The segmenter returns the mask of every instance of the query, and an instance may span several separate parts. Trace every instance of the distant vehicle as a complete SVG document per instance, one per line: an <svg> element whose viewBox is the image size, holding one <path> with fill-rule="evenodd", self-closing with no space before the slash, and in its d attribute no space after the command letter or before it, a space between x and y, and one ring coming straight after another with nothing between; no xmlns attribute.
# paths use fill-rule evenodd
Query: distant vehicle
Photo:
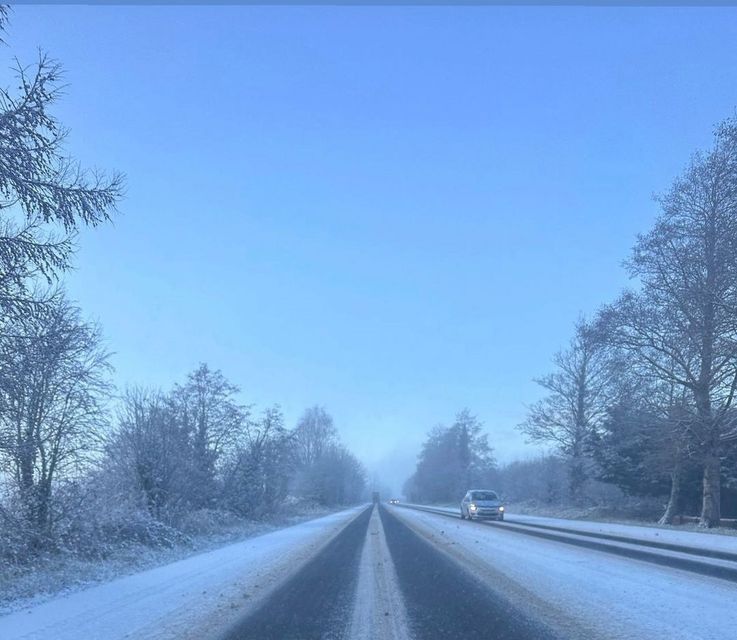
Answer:
<svg viewBox="0 0 737 640"><path fill-rule="evenodd" d="M505 508L497 494L493 491L489 490L470 490L464 497L460 506L460 514L462 519L488 519L503 520Z"/></svg>
<svg viewBox="0 0 737 640"><path fill-rule="evenodd" d="M373 492L372 495L372 501L374 504L378 504L380 501L380 496L379 492Z"/></svg>
<svg viewBox="0 0 737 640"><path fill-rule="evenodd" d="M393 498L389 500L389 504L395 505L400 503L399 499Z"/></svg>

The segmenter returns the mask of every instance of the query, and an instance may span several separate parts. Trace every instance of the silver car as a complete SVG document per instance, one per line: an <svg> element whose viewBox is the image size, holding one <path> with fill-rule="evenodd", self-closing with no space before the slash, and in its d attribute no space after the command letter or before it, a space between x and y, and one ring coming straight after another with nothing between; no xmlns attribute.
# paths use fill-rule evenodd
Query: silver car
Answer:
<svg viewBox="0 0 737 640"><path fill-rule="evenodd" d="M460 514L462 519L488 519L503 520L505 508L497 494L493 491L489 490L470 490L464 497L460 506Z"/></svg>

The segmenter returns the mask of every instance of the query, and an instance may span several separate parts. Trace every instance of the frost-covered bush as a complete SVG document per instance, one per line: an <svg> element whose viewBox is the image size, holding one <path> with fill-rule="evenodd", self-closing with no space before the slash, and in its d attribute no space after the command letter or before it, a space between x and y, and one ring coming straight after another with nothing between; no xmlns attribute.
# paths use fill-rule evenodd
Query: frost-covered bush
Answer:
<svg viewBox="0 0 737 640"><path fill-rule="evenodd" d="M290 515L308 515L314 513L320 513L325 511L325 507L321 505L314 500L307 498L291 495L287 495L284 500L280 502L277 508L278 513Z"/></svg>
<svg viewBox="0 0 737 640"><path fill-rule="evenodd" d="M27 538L23 529L7 519L3 519L0 523L0 564L16 564L24 561L29 555L30 551Z"/></svg>
<svg viewBox="0 0 737 640"><path fill-rule="evenodd" d="M242 524L243 520L230 511L214 509L199 509L197 510L183 513L178 519L177 524L178 529L184 534L194 536L207 536L221 533L225 530L235 528Z"/></svg>
<svg viewBox="0 0 737 640"><path fill-rule="evenodd" d="M52 510L51 526L42 539L25 534L20 520L13 526L0 526L0 555L13 562L26 563L42 553L52 553L92 559L105 558L127 547L144 546L155 548L167 548L188 542L187 535L175 527L155 519L133 496L117 491L115 487L98 474L93 474L84 480L59 484L55 489Z"/></svg>

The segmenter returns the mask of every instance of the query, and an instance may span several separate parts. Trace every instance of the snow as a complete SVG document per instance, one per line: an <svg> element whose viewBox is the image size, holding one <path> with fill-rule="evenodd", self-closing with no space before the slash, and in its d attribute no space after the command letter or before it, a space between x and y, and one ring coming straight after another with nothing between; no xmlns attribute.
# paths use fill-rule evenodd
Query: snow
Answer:
<svg viewBox="0 0 737 640"><path fill-rule="evenodd" d="M724 639L737 625L737 611L733 605L737 596L737 584L635 560L522 535L499 527L489 527L419 511L398 508L395 513L419 532L426 536L487 583L506 594L517 606L563 630L565 637L586 639L596 637L624 639L655 637L688 640Z"/></svg>
<svg viewBox="0 0 737 640"><path fill-rule="evenodd" d="M4 640L80 640L116 640L126 638L141 638L160 640L191 638L201 640L220 629L224 629L248 607L253 606L272 586L294 570L356 515L357 509L349 509L159 567L121 578L0 617L0 637Z"/></svg>
<svg viewBox="0 0 737 640"><path fill-rule="evenodd" d="M387 544L378 509L374 506L361 556L354 603L354 610L349 635L350 640L406 640L411 638L406 609L395 570Z"/></svg>
<svg viewBox="0 0 737 640"><path fill-rule="evenodd" d="M712 534L693 531L683 531L643 525L633 525L588 521L579 521L545 517L510 514L509 521L514 522L555 526L583 532L593 532L611 535L624 536L629 538L673 544L702 549L711 549L729 552L737 554L737 536Z"/></svg>
<svg viewBox="0 0 737 640"><path fill-rule="evenodd" d="M560 527L571 531L590 532L627 537L634 540L651 541L685 546L697 549L708 549L734 553L737 555L737 536L712 534L693 531L683 531L652 526L623 524L591 521L583 521L508 513L504 516L508 523L533 524ZM458 509L449 508L431 507L438 510L458 515Z"/></svg>

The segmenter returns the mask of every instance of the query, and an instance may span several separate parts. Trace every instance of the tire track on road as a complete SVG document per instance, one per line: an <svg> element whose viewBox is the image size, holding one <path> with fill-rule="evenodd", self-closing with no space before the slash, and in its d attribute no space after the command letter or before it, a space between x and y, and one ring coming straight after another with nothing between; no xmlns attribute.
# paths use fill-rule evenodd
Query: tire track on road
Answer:
<svg viewBox="0 0 737 640"><path fill-rule="evenodd" d="M737 556L733 553L658 542L545 525L517 522L508 519L503 523L488 521L473 521L475 526L492 527L509 534L520 534L593 550L632 559L691 572L732 582L737 582ZM403 505L403 508L430 513L452 519L459 518L458 514L444 509L414 505Z"/></svg>
<svg viewBox="0 0 737 640"><path fill-rule="evenodd" d="M496 593L411 529L382 506L380 513L388 545L404 597L414 637L424 640L450 640L474 638L501 640L553 640L560 637L544 624L528 617L501 594Z"/></svg>
<svg viewBox="0 0 737 640"><path fill-rule="evenodd" d="M352 521L321 551L267 599L262 606L239 622L225 635L224 640L339 640L345 637L351 615L361 552L365 540L372 509L368 507Z"/></svg>

